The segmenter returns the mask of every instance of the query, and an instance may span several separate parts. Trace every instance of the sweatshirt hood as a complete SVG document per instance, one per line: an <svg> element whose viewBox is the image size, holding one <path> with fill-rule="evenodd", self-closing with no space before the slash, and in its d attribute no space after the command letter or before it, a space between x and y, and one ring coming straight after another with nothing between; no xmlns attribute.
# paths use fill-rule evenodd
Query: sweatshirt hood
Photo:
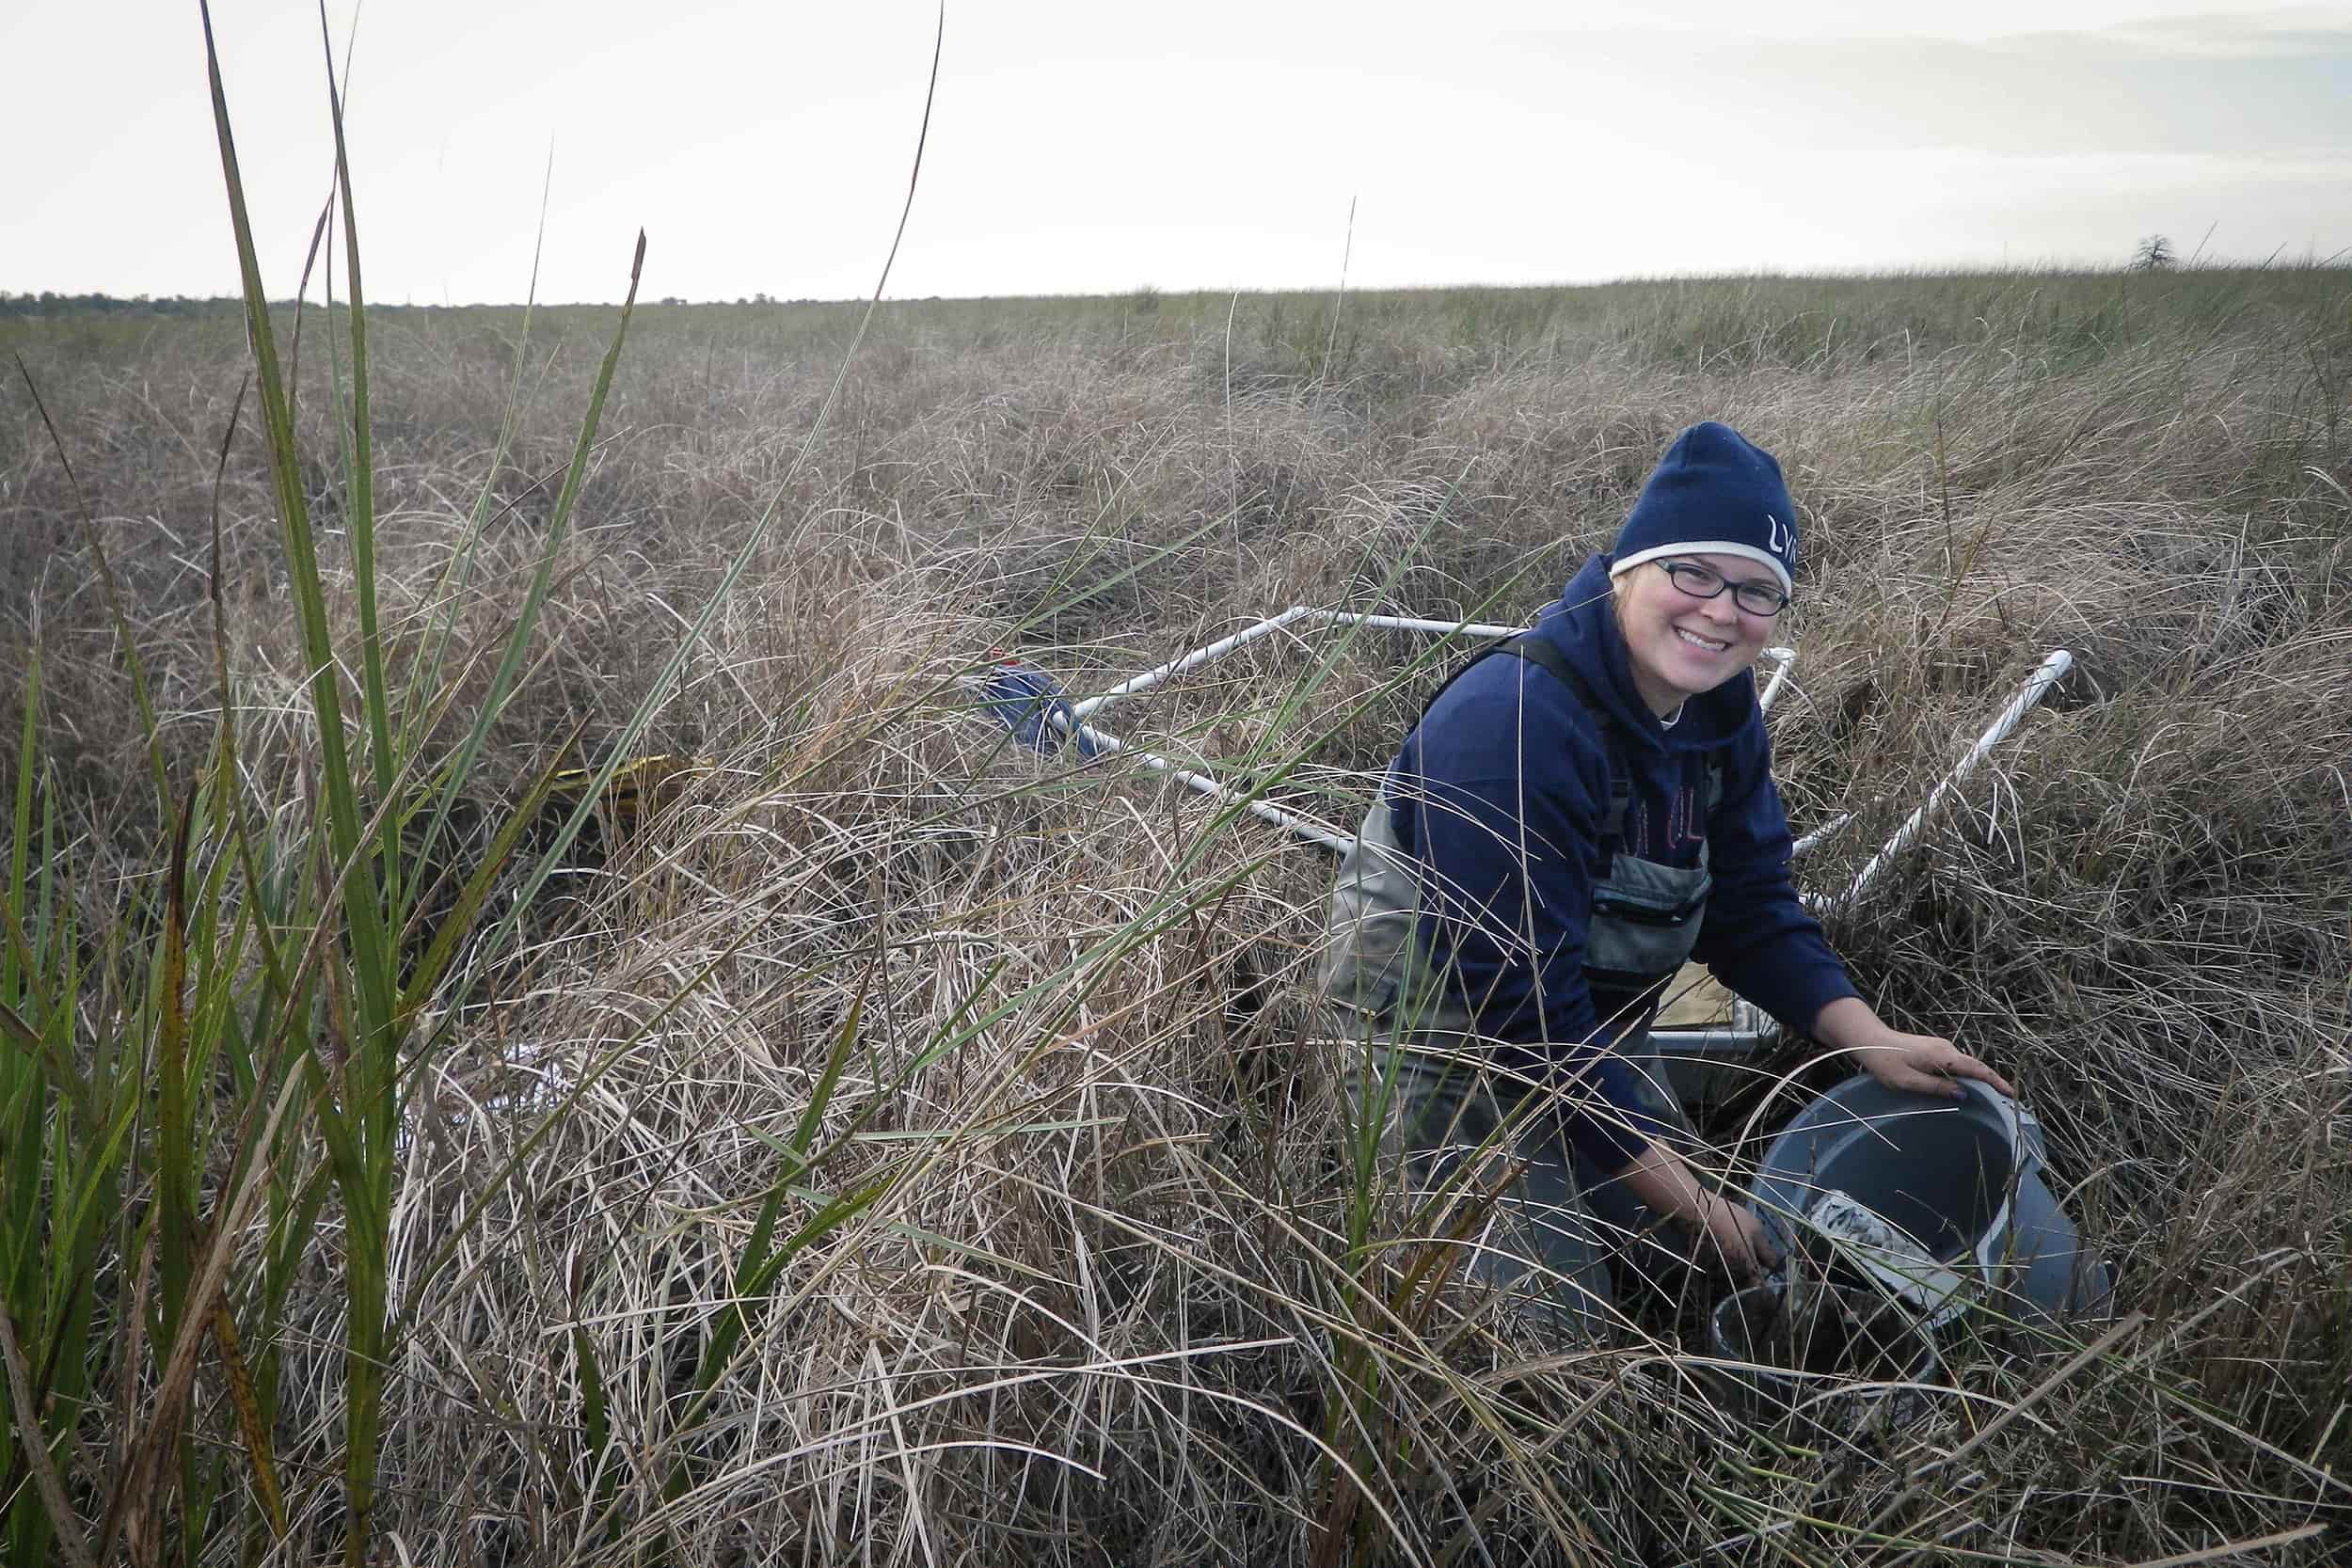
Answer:
<svg viewBox="0 0 2352 1568"><path fill-rule="evenodd" d="M1689 698L1676 725L1665 729L1639 696L1630 673L1627 645L1615 616L1610 573L1613 558L1605 553L1594 556L1572 577L1560 599L1544 611L1534 629L1560 649L1627 734L1645 746L1667 752L1717 749L1760 717L1753 673L1746 670L1711 690Z"/></svg>

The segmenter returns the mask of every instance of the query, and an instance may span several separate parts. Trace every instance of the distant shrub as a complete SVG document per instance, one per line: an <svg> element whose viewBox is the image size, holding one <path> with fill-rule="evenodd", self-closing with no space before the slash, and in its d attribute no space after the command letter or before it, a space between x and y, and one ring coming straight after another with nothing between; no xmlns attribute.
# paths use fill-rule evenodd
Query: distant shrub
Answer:
<svg viewBox="0 0 2352 1568"><path fill-rule="evenodd" d="M2150 273L2173 270L2178 264L2177 254L2169 238L2160 233L2142 237L2135 250L2131 264L2132 270Z"/></svg>

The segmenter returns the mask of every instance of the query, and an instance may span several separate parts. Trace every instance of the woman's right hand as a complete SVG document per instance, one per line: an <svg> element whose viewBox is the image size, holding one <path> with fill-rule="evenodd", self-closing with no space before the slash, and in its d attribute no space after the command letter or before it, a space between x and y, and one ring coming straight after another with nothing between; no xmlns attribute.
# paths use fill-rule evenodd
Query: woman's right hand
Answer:
<svg viewBox="0 0 2352 1568"><path fill-rule="evenodd" d="M1737 1283L1754 1283L1779 1260L1779 1254L1758 1218L1750 1210L1722 1194L1709 1192L1702 1199L1705 1249L1715 1256Z"/></svg>
<svg viewBox="0 0 2352 1568"><path fill-rule="evenodd" d="M1650 1142L1621 1173L1635 1197L1654 1213L1671 1217L1693 1235L1696 1250L1704 1257L1712 1256L1740 1283L1756 1280L1778 1260L1778 1254L1758 1218L1724 1194L1709 1190L1688 1162L1661 1143Z"/></svg>

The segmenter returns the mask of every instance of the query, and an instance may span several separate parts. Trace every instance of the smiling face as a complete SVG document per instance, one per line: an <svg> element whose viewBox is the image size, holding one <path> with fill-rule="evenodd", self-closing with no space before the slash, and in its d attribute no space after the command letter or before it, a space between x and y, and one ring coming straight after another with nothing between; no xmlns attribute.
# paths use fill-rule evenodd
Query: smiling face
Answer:
<svg viewBox="0 0 2352 1568"><path fill-rule="evenodd" d="M1634 566L1613 579L1615 608L1636 689L1646 705L1662 717L1676 711L1687 697L1710 690L1752 665L1759 656L1773 626L1773 619L1740 610L1730 590L1708 600L1684 594L1657 560ZM1691 561L1711 567L1734 588L1752 578L1777 589L1779 584L1768 569L1742 558L1716 553L1665 558Z"/></svg>

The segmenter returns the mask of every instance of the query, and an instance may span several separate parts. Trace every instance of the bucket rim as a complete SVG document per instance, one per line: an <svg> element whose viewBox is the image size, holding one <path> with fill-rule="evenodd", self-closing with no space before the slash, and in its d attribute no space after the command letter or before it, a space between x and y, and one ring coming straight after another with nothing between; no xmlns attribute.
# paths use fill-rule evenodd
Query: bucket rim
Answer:
<svg viewBox="0 0 2352 1568"><path fill-rule="evenodd" d="M1955 1080L1962 1092L1958 1099L1891 1088L1865 1071L1840 1081L1804 1105L1768 1145L1748 1189L1748 1208L1786 1256L1808 1211L1767 1202L1762 1188L1792 1189L1798 1185L1787 1173L1772 1169L1772 1157L1790 1137L1800 1135L1799 1122L1827 1105L1844 1112L1851 1135L1869 1132L1880 1117L1852 1111L1847 1101L1856 1094L1868 1093L1896 1098L1899 1114L1948 1112L1964 1113L1972 1103L1996 1117L1996 1135L2010 1150L2010 1168L1999 1187L1995 1207L1977 1238L1946 1254L1929 1253L1933 1263L1962 1272L1966 1276L1929 1307L1921 1325L1930 1330L1952 1320L1972 1298L1994 1289L2015 1216L2018 1190L2042 1164L2033 1121L2017 1100L1974 1079ZM1826 1130L1819 1125L1801 1130L1809 1133ZM1831 1188L1815 1187L1814 1200Z"/></svg>

